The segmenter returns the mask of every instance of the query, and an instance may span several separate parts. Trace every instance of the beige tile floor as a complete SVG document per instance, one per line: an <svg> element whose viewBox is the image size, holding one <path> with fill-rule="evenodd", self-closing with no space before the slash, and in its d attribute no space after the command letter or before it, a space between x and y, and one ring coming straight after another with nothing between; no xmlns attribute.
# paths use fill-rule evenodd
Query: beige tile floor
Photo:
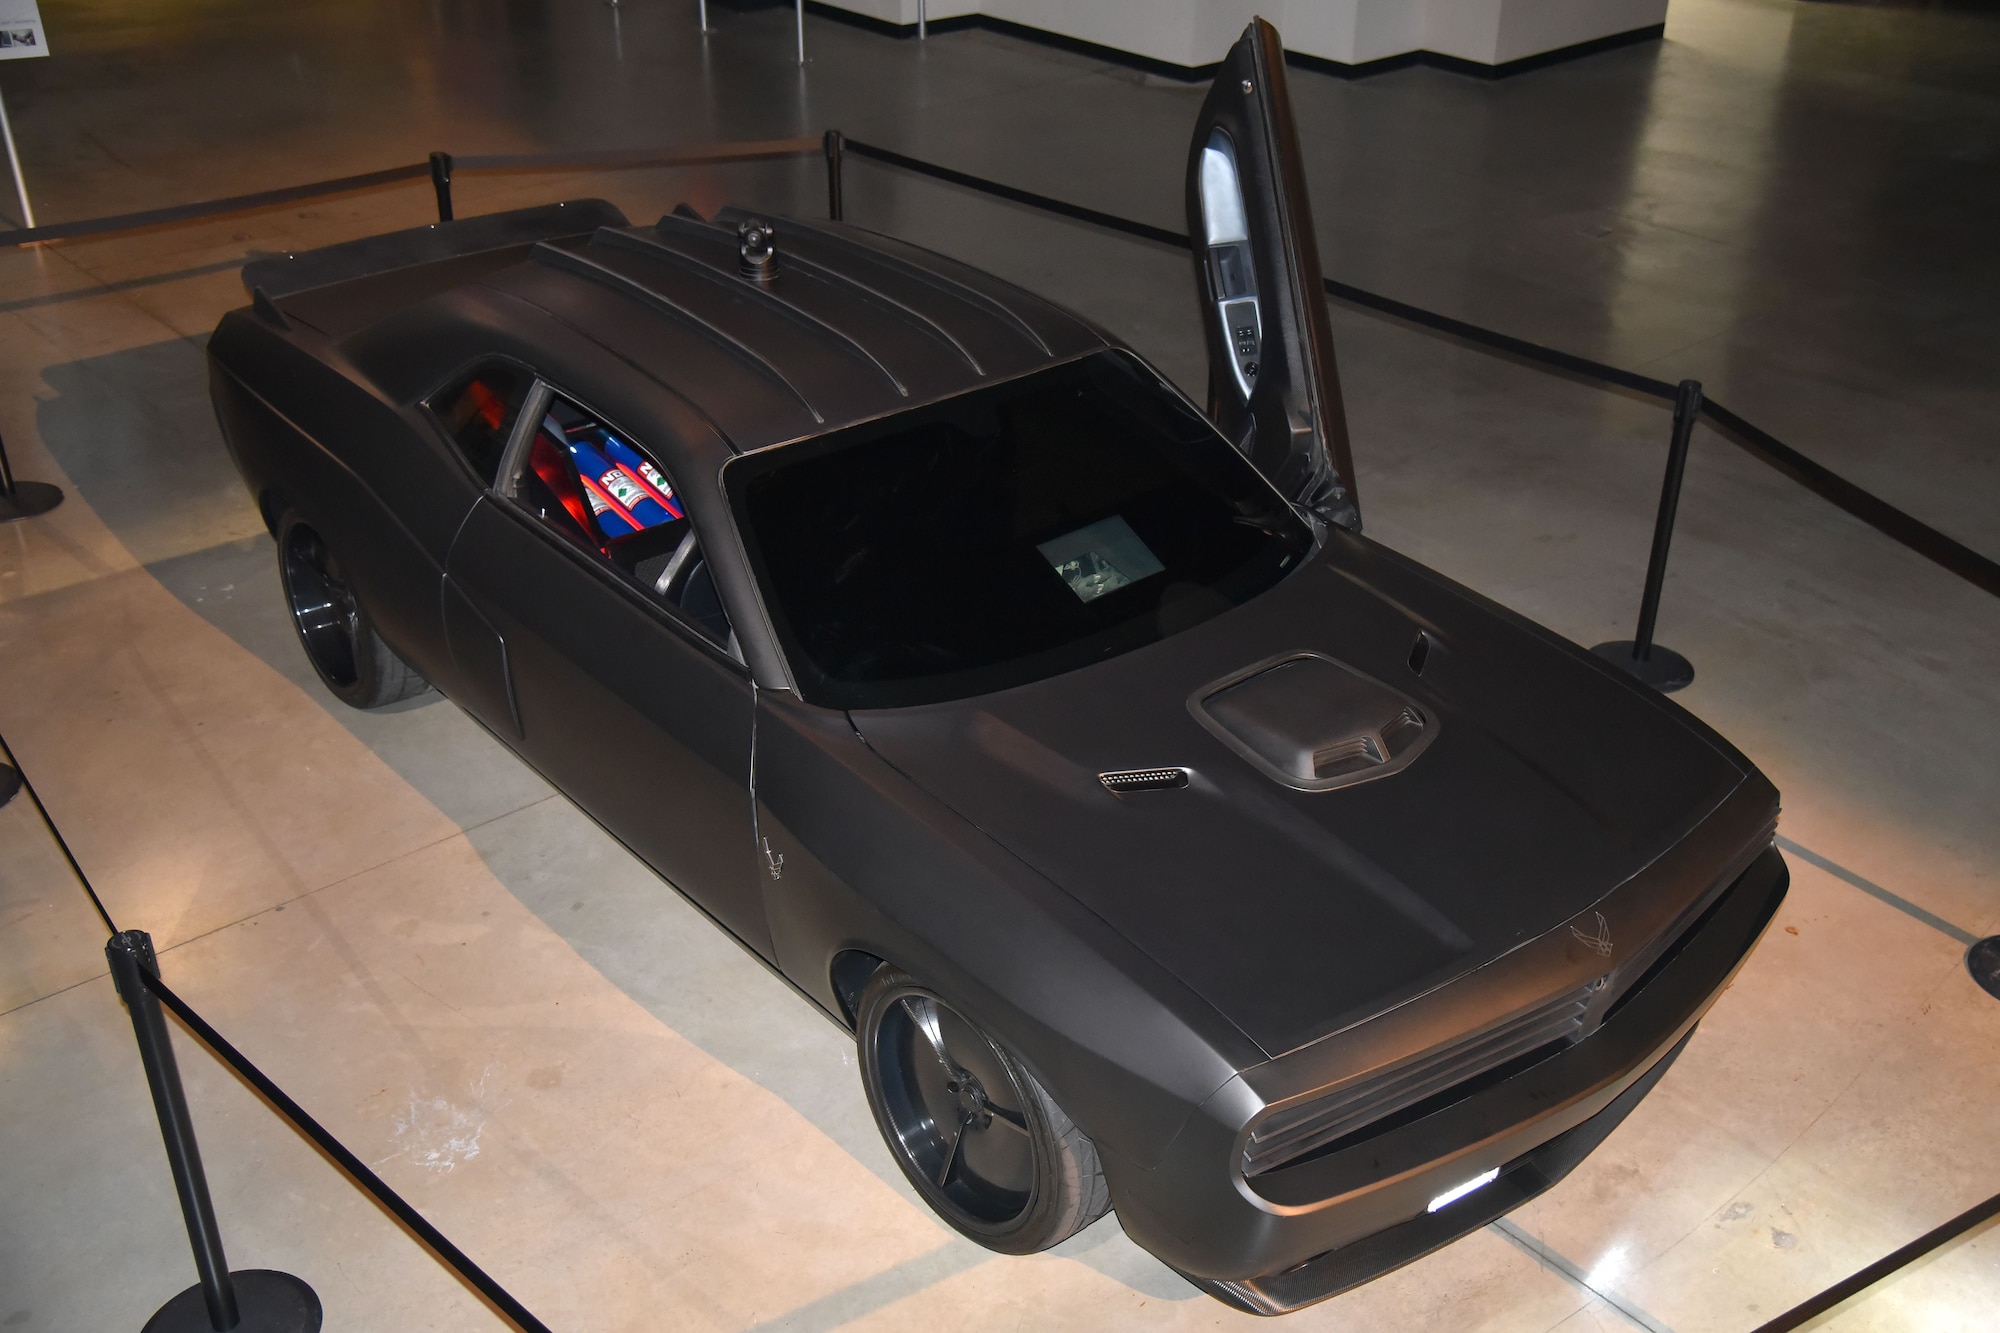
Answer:
<svg viewBox="0 0 2000 1333"><path fill-rule="evenodd" d="M324 696L287 640L262 526L230 477L201 394L199 339L240 296L233 267L245 257L424 221L425 190L362 195L168 231L0 254L0 426L20 473L70 490L54 514L0 529L0 727L120 923L153 931L168 981L554 1329L1247 1328L1101 1223L1045 1257L999 1259L957 1239L922 1211L873 1136L844 1040L442 700L362 718ZM1793 893L1779 921L1657 1093L1563 1184L1492 1229L1286 1323L1309 1329L1744 1330L2000 1187L2000 1006L1971 986L1949 936L1795 857ZM1970 933L2000 930L1999 608L1703 437L1675 550L1668 636L1702 671L1685 700L1764 763L1786 793L1786 836ZM1586 642L1627 632L1664 428L1656 412L1337 310L1371 532ZM192 1277L126 1019L106 979L96 918L24 798L0 810L0 1329L131 1329ZM190 1040L179 1047L233 1264L299 1272L322 1293L332 1329L481 1329L504 1325ZM1184 324L1185 260L901 181L868 176L851 187L855 214L1074 299L1186 378L1198 363ZM1841 1330L1985 1330L2000 1306L2000 1234L1988 1229L1916 1266L1826 1322ZM475 181L464 209L603 192L642 217L684 195L812 208L813 171L779 165L600 179Z"/></svg>

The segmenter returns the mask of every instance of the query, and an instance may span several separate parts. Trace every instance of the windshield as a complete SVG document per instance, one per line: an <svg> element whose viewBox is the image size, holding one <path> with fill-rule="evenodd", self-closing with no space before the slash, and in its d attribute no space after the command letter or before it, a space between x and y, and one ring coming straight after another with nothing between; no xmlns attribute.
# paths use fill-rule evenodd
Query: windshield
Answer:
<svg viewBox="0 0 2000 1333"><path fill-rule="evenodd" d="M894 707L983 693L1062 672L1157 641L1247 600L1273 585L1311 549L1312 531L1233 448L1152 374L1128 355L1105 352L884 420L740 457L724 468L724 483L782 644L804 697L835 707Z"/></svg>

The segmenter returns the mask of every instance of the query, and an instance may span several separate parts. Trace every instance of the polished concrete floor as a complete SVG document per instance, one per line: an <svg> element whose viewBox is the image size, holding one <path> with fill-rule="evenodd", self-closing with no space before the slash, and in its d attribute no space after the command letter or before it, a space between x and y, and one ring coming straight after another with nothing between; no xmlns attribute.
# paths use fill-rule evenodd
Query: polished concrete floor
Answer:
<svg viewBox="0 0 2000 1333"><path fill-rule="evenodd" d="M120 923L153 932L169 982L555 1329L1170 1328L1246 1325L1100 1223L1045 1257L1000 1259L954 1237L902 1185L866 1114L847 1043L443 700L353 714L317 687L281 615L269 540L228 466L205 401L201 347L247 258L428 220L423 185L153 232L0 253L0 426L21 475L62 483L70 500L47 517L0 528L0 728ZM1288 1322L1301 1329L1746 1330L2000 1188L2000 1007L1965 977L1962 940L2000 929L2000 606L1703 433L1697 438L1660 631L1700 672L1681 700L1740 744L1783 788L1795 886L1784 913L1657 1094L1566 1182L1497 1226ZM1345 280L1668 379L1687 377L1793 444L1987 553L2000 554L2000 22L1981 14L1751 0L1675 0L1665 40L1493 84L1419 68L1358 82L1293 76L1327 268ZM809 18L807 68L791 65L789 14L721 7L704 42L690 1L44 3L55 58L0 67L42 221L206 198L456 153L846 133L1162 224L1177 224L1185 143L1200 89L981 31L901 43ZM1369 532L1584 643L1629 634L1667 431L1663 411L1335 307ZM97 920L25 799L0 810L0 1329L132 1329L192 1276L126 1018L106 979ZM233 1264L298 1272L322 1293L331 1329L487 1329L502 1322L190 1041L180 1051ZM856 163L849 216L979 263L1077 305L1191 384L1203 375L1185 257ZM806 212L822 206L816 162L593 176L464 178L460 212L602 193L641 218L683 199ZM1989 1229L1906 1271L1826 1321L1840 1330L1987 1329L2000 1302L2000 1237Z"/></svg>

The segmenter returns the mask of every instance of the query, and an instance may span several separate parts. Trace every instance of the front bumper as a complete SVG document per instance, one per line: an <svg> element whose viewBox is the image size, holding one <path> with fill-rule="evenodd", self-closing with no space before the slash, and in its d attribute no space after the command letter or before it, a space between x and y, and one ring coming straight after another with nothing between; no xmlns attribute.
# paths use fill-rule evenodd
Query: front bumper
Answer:
<svg viewBox="0 0 2000 1333"><path fill-rule="evenodd" d="M1610 1133L1660 1078L1777 911L1788 886L1788 869L1768 846L1660 950L1640 961L1641 975L1618 993L1605 1018L1581 1040L1514 1074L1418 1116L1247 1181L1241 1170L1245 1128L1268 1103L1243 1076L1231 1081L1198 1111L1154 1170L1123 1169L1113 1157L1105 1159L1122 1225L1133 1238L1216 1297L1257 1314L1281 1314L1368 1281L1474 1230L1553 1185ZM1499 1178L1432 1213L1427 1204L1461 1183L1497 1167Z"/></svg>

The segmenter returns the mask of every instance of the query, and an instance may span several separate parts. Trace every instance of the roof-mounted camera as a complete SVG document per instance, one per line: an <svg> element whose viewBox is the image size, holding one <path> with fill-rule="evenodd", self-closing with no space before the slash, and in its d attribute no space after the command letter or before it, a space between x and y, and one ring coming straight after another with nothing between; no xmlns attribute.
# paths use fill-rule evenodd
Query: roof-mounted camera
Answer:
<svg viewBox="0 0 2000 1333"><path fill-rule="evenodd" d="M740 271L744 277L760 282L769 282L775 277L778 269L774 232L770 225L758 219L752 218L743 221L738 228Z"/></svg>

